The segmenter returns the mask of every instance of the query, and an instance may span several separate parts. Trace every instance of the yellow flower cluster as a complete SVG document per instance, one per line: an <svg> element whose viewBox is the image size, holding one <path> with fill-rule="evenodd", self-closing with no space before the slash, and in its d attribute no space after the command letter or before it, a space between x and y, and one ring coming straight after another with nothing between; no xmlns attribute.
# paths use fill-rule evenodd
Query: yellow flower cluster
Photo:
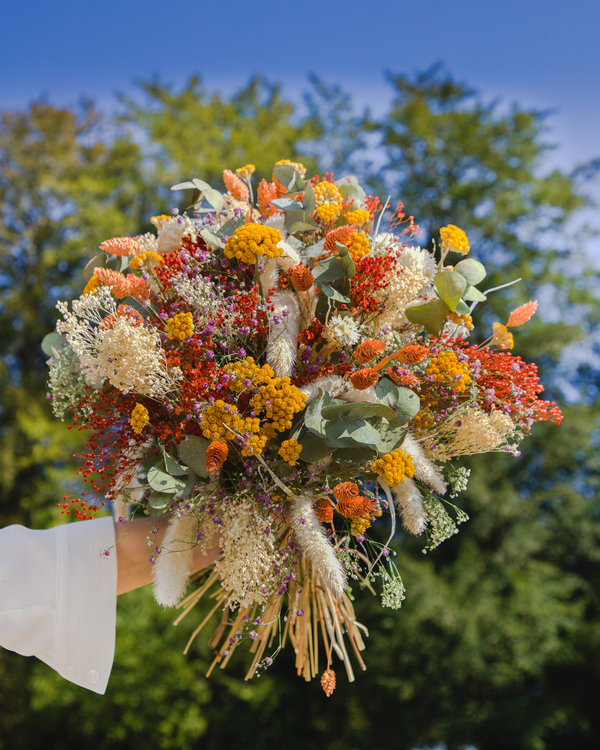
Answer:
<svg viewBox="0 0 600 750"><path fill-rule="evenodd" d="M292 416L303 409L306 396L295 386L291 384L289 376L284 378L273 378L266 384L261 386L250 402L251 408L257 413L265 409L267 418L272 420L273 429L280 432L290 428L292 424Z"/></svg>
<svg viewBox="0 0 600 750"><path fill-rule="evenodd" d="M419 411L412 420L413 423L418 429L425 430L432 428L436 422L434 413L432 411L430 406L422 399L421 402L421 407Z"/></svg>
<svg viewBox="0 0 600 750"><path fill-rule="evenodd" d="M400 448L393 451L376 460L372 465L372 471L383 476L390 486L394 487L399 485L406 477L413 478L415 471L411 457L403 452Z"/></svg>
<svg viewBox="0 0 600 750"><path fill-rule="evenodd" d="M285 165L290 166L298 173L301 178L304 178L306 171L306 167L301 163L296 163L286 159L276 162L276 166Z"/></svg>
<svg viewBox="0 0 600 750"><path fill-rule="evenodd" d="M207 407L203 414L202 430L204 437L221 442L227 440L231 440L235 434L245 432L245 421L239 414L237 407L231 404L226 404L223 400L219 399L211 406Z"/></svg>
<svg viewBox="0 0 600 750"><path fill-rule="evenodd" d="M316 199L316 207L315 212L318 218L325 223L329 223L335 219L341 211L343 203L341 195L337 187L333 184L325 180L314 186L314 190Z"/></svg>
<svg viewBox="0 0 600 750"><path fill-rule="evenodd" d="M228 387L230 391L240 393L248 388L244 381L249 380L253 386L261 385L266 383L274 377L274 373L271 367L267 363L259 368L253 357L248 357L243 360L232 362L224 366L223 371L229 375Z"/></svg>
<svg viewBox="0 0 600 750"><path fill-rule="evenodd" d="M353 232L350 236L347 247L350 255L353 260L359 260L370 252L370 249L368 237L365 233L361 232L362 233Z"/></svg>
<svg viewBox="0 0 600 750"><path fill-rule="evenodd" d="M255 165L251 164L247 164L244 166L236 169L236 174L239 178L243 180L247 180L255 171Z"/></svg>
<svg viewBox="0 0 600 750"><path fill-rule="evenodd" d="M153 251L147 251L141 253L132 259L129 263L130 268L134 270L138 270L143 266L154 268L163 264L164 262L163 258L157 253Z"/></svg>
<svg viewBox="0 0 600 750"><path fill-rule="evenodd" d="M357 209L350 212L346 213L345 217L348 223L358 225L366 223L370 219L370 215L368 211L364 209Z"/></svg>
<svg viewBox="0 0 600 750"><path fill-rule="evenodd" d="M169 340L179 339L183 341L190 337L194 333L193 322L193 317L191 313L187 312L188 313L179 313L173 317L168 319L165 325L165 331L168 335Z"/></svg>
<svg viewBox="0 0 600 750"><path fill-rule="evenodd" d="M260 434L254 435L251 438L249 442L241 451L243 456L257 455L261 455L266 445L268 439L266 435L261 432Z"/></svg>
<svg viewBox="0 0 600 750"><path fill-rule="evenodd" d="M149 421L149 414L147 409L142 405L138 403L134 408L131 415L130 422L136 434L140 434Z"/></svg>
<svg viewBox="0 0 600 750"><path fill-rule="evenodd" d="M299 444L297 440L293 438L283 441L278 453L290 466L295 466L302 449L302 445Z"/></svg>
<svg viewBox="0 0 600 750"><path fill-rule="evenodd" d="M151 223L155 226L157 230L160 230L164 225L168 224L172 221L173 217L168 215L157 215L150 218Z"/></svg>
<svg viewBox="0 0 600 750"><path fill-rule="evenodd" d="M473 320L471 316L467 314L463 315L460 315L455 312L451 312L448 316L449 320L457 324L461 325L465 327L469 330L474 330Z"/></svg>
<svg viewBox="0 0 600 750"><path fill-rule="evenodd" d="M467 237L464 231L455 225L449 225L440 229L440 233L442 240L442 248L445 250L452 250L461 254L464 255L468 254L470 247Z"/></svg>
<svg viewBox="0 0 600 750"><path fill-rule="evenodd" d="M90 294L95 294L97 289L103 284L98 277L94 273L87 283L81 295Z"/></svg>
<svg viewBox="0 0 600 750"><path fill-rule="evenodd" d="M372 525L370 520L368 516L360 516L351 520L351 534L354 536L360 535L358 534L364 535L365 531Z"/></svg>
<svg viewBox="0 0 600 750"><path fill-rule="evenodd" d="M445 352L432 358L426 372L427 376L433 376L434 382L445 383L449 382L451 389L458 393L464 391L471 380L468 368L457 360L457 355L453 352Z"/></svg>
<svg viewBox="0 0 600 750"><path fill-rule="evenodd" d="M225 245L224 252L228 258L236 258L246 263L255 263L258 256L265 256L270 259L280 256L284 250L276 246L282 239L281 233L275 228L255 223L248 223L238 228L229 239Z"/></svg>

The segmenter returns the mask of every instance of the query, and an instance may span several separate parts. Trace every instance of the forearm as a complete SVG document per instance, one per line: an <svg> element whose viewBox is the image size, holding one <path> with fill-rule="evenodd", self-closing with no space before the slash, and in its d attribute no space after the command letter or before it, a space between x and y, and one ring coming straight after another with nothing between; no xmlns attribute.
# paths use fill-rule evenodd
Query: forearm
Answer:
<svg viewBox="0 0 600 750"><path fill-rule="evenodd" d="M148 584L152 582L152 548L161 545L165 533L168 525L169 518L165 515L154 519L149 523L147 518L139 518L125 525L119 523L115 523L115 532L117 543L117 594L122 594ZM193 570L198 570L216 561L220 551L218 547L214 546L203 552L199 546L193 550ZM151 527L158 528L158 533L151 533ZM151 546L147 543L150 535L152 542Z"/></svg>

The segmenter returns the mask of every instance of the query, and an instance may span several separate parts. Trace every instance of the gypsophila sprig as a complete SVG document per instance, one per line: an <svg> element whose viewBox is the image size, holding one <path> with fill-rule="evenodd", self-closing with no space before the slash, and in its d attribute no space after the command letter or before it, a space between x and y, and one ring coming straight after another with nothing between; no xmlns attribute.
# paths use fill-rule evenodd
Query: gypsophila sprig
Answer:
<svg viewBox="0 0 600 750"><path fill-rule="evenodd" d="M406 594L389 542L376 541L398 527L425 540L425 552L456 533L467 514L443 498L456 499L467 486L469 472L453 465L457 457L498 450L518 455L518 445L536 421L562 421L556 404L543 401L536 367L511 353L514 329L526 323L538 307L534 300L520 306L504 321L493 321L483 345L469 345L474 300L486 299L477 287L487 275L462 227L445 225L429 250L413 244L419 229L400 203L390 213L351 176L307 175L305 165L283 158L274 165L271 179L253 186L253 164L224 169L221 191L198 177L173 187L193 194L197 213L172 212L150 218L156 231L133 237L97 238L102 254L88 267L79 298L57 304L61 318L42 346L50 359L49 392L55 415L91 432L80 472L90 488L89 496L64 503L62 510L86 519L109 500L125 524L133 513L171 517L162 545L156 543L156 527L149 530L149 555L154 567L156 600L171 607L185 595L194 547L221 546L220 560L201 574L192 593L180 603L187 615L204 594L212 598L212 612L194 632L213 618L214 666L224 666L239 644L250 644L252 656L247 678L260 675L287 641L295 645L297 673L307 679L319 677L327 696L335 689L334 649L353 680L352 652L362 667L363 633L353 609L354 595L380 587L383 607L399 608Z"/></svg>

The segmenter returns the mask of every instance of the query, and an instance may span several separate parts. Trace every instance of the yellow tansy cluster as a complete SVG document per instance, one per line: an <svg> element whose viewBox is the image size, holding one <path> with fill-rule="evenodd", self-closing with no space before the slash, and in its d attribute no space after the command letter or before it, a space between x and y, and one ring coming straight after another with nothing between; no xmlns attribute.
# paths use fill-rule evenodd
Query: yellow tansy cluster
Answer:
<svg viewBox="0 0 600 750"><path fill-rule="evenodd" d="M274 378L274 373L271 367L267 363L259 368L253 357L247 357L246 359L230 363L224 366L223 371L229 376L228 387L230 391L240 393L250 387L262 385ZM251 386L243 383L250 380Z"/></svg>
<svg viewBox="0 0 600 750"><path fill-rule="evenodd" d="M419 429L424 430L432 428L436 422L435 415L430 406L421 398L421 407L419 411L412 420L412 423Z"/></svg>
<svg viewBox="0 0 600 750"><path fill-rule="evenodd" d="M451 312L448 316L449 320L455 323L463 326L470 330L474 329L473 321L471 316L467 314L464 315L460 315L455 312Z"/></svg>
<svg viewBox="0 0 600 750"><path fill-rule="evenodd" d="M467 237L464 231L455 225L449 225L440 229L440 235L442 239L442 248L445 250L451 250L464 255L468 254L470 247Z"/></svg>
<svg viewBox="0 0 600 750"><path fill-rule="evenodd" d="M250 405L254 412L258 413L265 409L266 417L272 421L273 428L280 432L290 428L292 424L292 416L303 409L306 396L295 386L291 384L289 376L284 378L273 378L266 384L261 386L258 392L251 398Z"/></svg>
<svg viewBox="0 0 600 750"><path fill-rule="evenodd" d="M297 440L293 438L283 441L278 453L290 466L295 466L302 449L302 445L299 444Z"/></svg>
<svg viewBox="0 0 600 750"><path fill-rule="evenodd" d="M343 203L341 195L337 187L333 184L325 180L315 185L314 189L316 200L316 206L315 213L318 218L325 223L329 223L337 218L342 209Z"/></svg>
<svg viewBox="0 0 600 750"><path fill-rule="evenodd" d="M456 393L464 391L471 380L468 368L457 360L457 355L453 352L445 352L432 358L426 372L426 376L433 376L434 382L449 384Z"/></svg>
<svg viewBox="0 0 600 750"><path fill-rule="evenodd" d="M354 536L360 535L364 535L365 531L372 525L370 520L368 516L360 516L351 520L351 534Z"/></svg>
<svg viewBox="0 0 600 750"><path fill-rule="evenodd" d="M350 255L353 260L359 260L370 252L368 236L364 233L353 232L350 236L347 247Z"/></svg>
<svg viewBox="0 0 600 750"><path fill-rule="evenodd" d="M401 449L397 449L379 458L372 465L372 471L380 475L393 487L400 485L406 477L413 478L415 471L411 457L403 452Z"/></svg>
<svg viewBox="0 0 600 750"><path fill-rule="evenodd" d="M238 228L229 239L225 245L224 252L228 258L235 258L246 263L255 263L258 256L265 256L270 259L280 256L284 250L276 246L282 239L281 233L275 228L255 223L248 223Z"/></svg>
<svg viewBox="0 0 600 750"><path fill-rule="evenodd" d="M163 265L164 259L157 253L153 251L147 251L141 253L132 259L129 263L130 268L134 270L138 270L143 266L150 268L154 268Z"/></svg>
<svg viewBox="0 0 600 750"><path fill-rule="evenodd" d="M304 178L306 172L306 168L303 164L299 163L293 162L287 159L276 162L276 166L286 165L291 167L298 173L301 178Z"/></svg>
<svg viewBox="0 0 600 750"><path fill-rule="evenodd" d="M142 404L136 404L131 415L130 422L136 434L140 434L149 421L149 414L147 409Z"/></svg>
<svg viewBox="0 0 600 750"><path fill-rule="evenodd" d="M103 284L98 277L94 273L87 283L81 295L90 294L95 294L97 289Z"/></svg>
<svg viewBox="0 0 600 750"><path fill-rule="evenodd" d="M202 431L205 438L222 442L226 440L230 440L238 433L243 433L245 430L245 421L239 414L237 407L231 404L226 404L222 399L218 399L215 404L207 407L203 414ZM259 428L258 419L257 419L256 432Z"/></svg>
<svg viewBox="0 0 600 750"><path fill-rule="evenodd" d="M350 224L358 225L366 223L370 219L370 215L368 211L364 209L357 209L346 213L345 217L349 225Z"/></svg>
<svg viewBox="0 0 600 750"><path fill-rule="evenodd" d="M179 313L166 321L165 330L170 340L179 339L183 341L190 337L194 333L193 322L193 317L191 313L187 312L188 313Z"/></svg>
<svg viewBox="0 0 600 750"><path fill-rule="evenodd" d="M255 165L251 164L248 164L244 166L236 169L236 174L239 178L243 180L247 180L255 171Z"/></svg>

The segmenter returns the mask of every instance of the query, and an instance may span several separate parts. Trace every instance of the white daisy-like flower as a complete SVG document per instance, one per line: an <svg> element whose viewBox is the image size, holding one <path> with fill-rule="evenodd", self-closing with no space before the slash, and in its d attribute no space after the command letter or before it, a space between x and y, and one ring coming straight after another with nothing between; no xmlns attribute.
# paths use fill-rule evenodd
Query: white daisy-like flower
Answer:
<svg viewBox="0 0 600 750"><path fill-rule="evenodd" d="M325 338L332 343L336 343L345 346L350 346L358 342L360 338L357 325L351 316L343 316L335 315L330 318L327 326L324 331Z"/></svg>
<svg viewBox="0 0 600 750"><path fill-rule="evenodd" d="M389 253L392 250L402 247L402 243L398 237L392 233L382 232L372 237L371 241L372 249L372 253L375 255L380 255Z"/></svg>
<svg viewBox="0 0 600 750"><path fill-rule="evenodd" d="M394 256L399 266L409 268L425 277L428 281L432 281L437 272L437 264L435 258L428 250L418 247L401 247L395 252Z"/></svg>
<svg viewBox="0 0 600 750"><path fill-rule="evenodd" d="M158 240L157 253L162 254L177 251L181 246L183 237L187 235L193 234L193 226L191 220L186 216L179 216L172 219L167 223L162 224L158 232Z"/></svg>

